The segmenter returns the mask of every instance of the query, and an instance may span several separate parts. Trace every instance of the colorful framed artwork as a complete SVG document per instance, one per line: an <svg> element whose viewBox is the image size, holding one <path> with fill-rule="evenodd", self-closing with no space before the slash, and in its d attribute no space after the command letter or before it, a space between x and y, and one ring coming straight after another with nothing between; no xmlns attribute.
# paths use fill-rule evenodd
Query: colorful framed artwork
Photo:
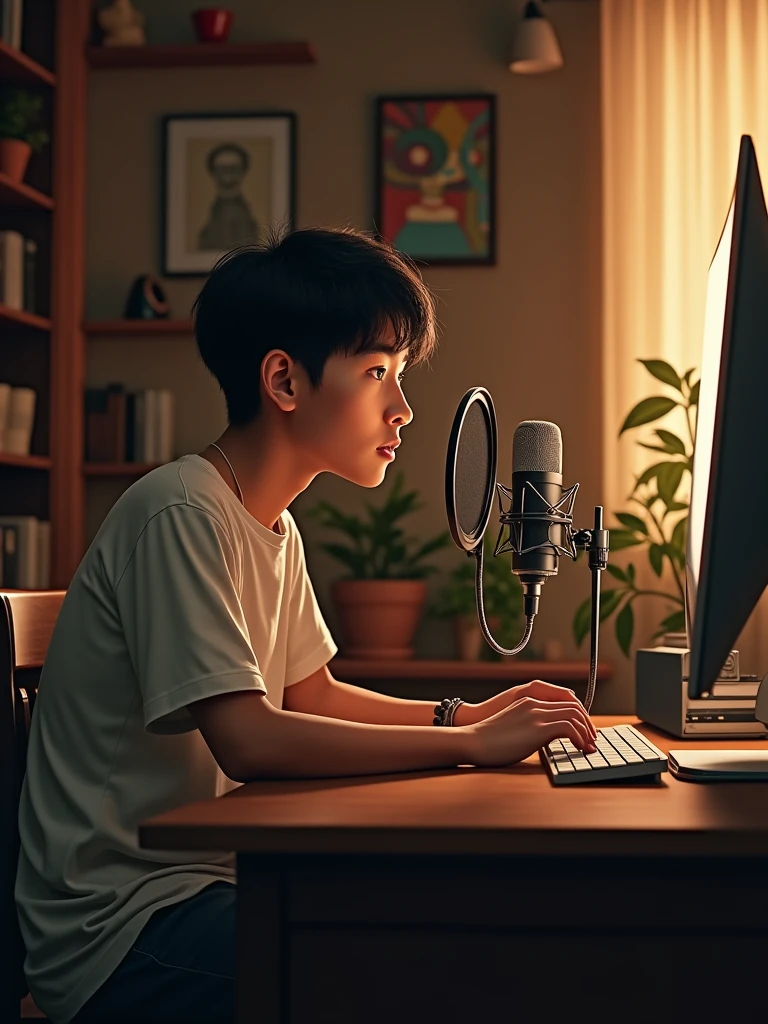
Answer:
<svg viewBox="0 0 768 1024"><path fill-rule="evenodd" d="M396 247L416 260L431 265L491 265L495 263L495 96L490 94L439 96L386 96L377 98L376 231Z"/></svg>
<svg viewBox="0 0 768 1024"><path fill-rule="evenodd" d="M162 273L166 276L204 276L220 256L237 246L262 239L269 228L291 228L295 215L295 115L291 113L239 113L235 114L171 115L163 119Z"/></svg>

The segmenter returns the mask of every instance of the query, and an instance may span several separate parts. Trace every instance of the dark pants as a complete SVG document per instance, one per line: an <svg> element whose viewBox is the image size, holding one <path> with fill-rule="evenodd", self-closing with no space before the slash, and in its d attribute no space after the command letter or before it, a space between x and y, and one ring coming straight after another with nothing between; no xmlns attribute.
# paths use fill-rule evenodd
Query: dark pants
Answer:
<svg viewBox="0 0 768 1024"><path fill-rule="evenodd" d="M74 1019L73 1024L169 1024L233 1024L235 1017L235 885L224 882L214 882L192 897L154 912L123 961L101 987L86 1003Z"/></svg>

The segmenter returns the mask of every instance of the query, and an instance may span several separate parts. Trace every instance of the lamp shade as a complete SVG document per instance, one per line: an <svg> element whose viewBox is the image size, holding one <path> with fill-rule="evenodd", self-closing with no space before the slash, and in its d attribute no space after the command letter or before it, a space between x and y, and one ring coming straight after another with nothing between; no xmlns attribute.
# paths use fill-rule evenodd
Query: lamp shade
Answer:
<svg viewBox="0 0 768 1024"><path fill-rule="evenodd" d="M542 13L534 0L530 0L526 6L521 20L517 27L514 38L509 68L512 72L522 74L534 74L552 71L564 66L563 56L556 35L552 26Z"/></svg>

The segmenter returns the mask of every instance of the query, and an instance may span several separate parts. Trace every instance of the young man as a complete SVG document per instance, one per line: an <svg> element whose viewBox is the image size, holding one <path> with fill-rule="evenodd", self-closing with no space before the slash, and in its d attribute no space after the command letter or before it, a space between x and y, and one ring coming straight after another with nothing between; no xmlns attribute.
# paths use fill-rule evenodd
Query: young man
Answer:
<svg viewBox="0 0 768 1024"><path fill-rule="evenodd" d="M225 395L229 425L216 443L150 473L127 490L109 513L71 582L55 629L36 701L20 815L21 847L17 891L30 989L38 1005L56 1022L232 1021L234 985L234 874L232 857L140 849L136 829L141 820L171 807L216 796L246 780L393 772L466 764L503 765L519 760L559 735L590 751L595 730L571 691L539 682L514 688L481 705L461 704L452 728L433 727L433 703L389 698L335 680L326 666L337 650L321 616L306 569L302 541L288 507L319 473L328 471L369 489L381 483L401 433L414 416L401 387L405 370L427 360L436 343L433 301L414 266L387 245L350 230L303 230L231 253L216 265L195 303L196 336L200 354Z"/></svg>

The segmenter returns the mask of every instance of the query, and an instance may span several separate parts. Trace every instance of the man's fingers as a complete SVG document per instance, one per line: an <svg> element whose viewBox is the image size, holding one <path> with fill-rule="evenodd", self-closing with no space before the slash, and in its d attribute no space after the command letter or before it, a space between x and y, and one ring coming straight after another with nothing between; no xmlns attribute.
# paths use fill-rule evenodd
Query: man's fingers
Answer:
<svg viewBox="0 0 768 1024"><path fill-rule="evenodd" d="M543 745L546 745L553 740L567 738L578 748L584 750L584 745L577 728L574 722L565 720L545 722L542 726L542 732L546 739Z"/></svg>
<svg viewBox="0 0 768 1024"><path fill-rule="evenodd" d="M544 711L555 711L562 712L566 711L574 713L578 716L579 720L583 722L591 738L595 740L597 735L596 730L587 713L579 701L544 701L534 698L523 698L515 704L519 705L525 701L530 701L534 703L536 707Z"/></svg>
<svg viewBox="0 0 768 1024"><path fill-rule="evenodd" d="M579 739L572 741L582 750L589 748L591 753L595 748L594 738L587 722L572 709L566 707L561 709L549 708L535 711L536 717L545 721L558 723L565 722L572 726Z"/></svg>

